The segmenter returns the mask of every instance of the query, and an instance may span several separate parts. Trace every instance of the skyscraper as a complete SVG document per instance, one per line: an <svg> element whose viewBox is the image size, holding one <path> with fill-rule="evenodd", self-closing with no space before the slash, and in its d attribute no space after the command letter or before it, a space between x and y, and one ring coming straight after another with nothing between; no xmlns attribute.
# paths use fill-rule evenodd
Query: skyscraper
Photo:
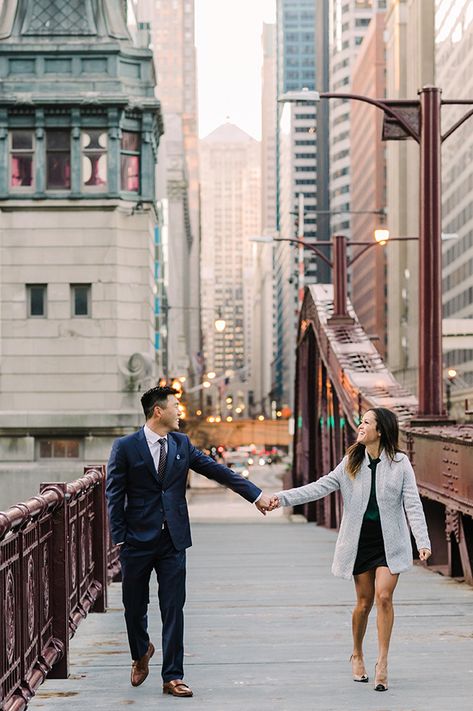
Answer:
<svg viewBox="0 0 473 711"><path fill-rule="evenodd" d="M311 243L316 237L316 122L315 105L302 102L295 104L279 104L276 109L278 113L277 136L277 226L280 237L284 239L296 237L298 230L297 218L300 193L304 202L304 239ZM315 6L313 0L277 0L277 94L280 99L287 92L315 88ZM273 371L273 392L278 408L293 406L293 386L295 366L295 347L298 307L298 254L295 246L284 242L276 245L274 262L275 280L276 333L276 347ZM305 250L304 257L305 283L315 283L317 267L310 250Z"/></svg>
<svg viewBox="0 0 473 711"><path fill-rule="evenodd" d="M416 99L419 87L434 83L434 3L420 3L415 0L391 0L386 15L385 28L386 54L386 95L392 99ZM419 300L418 295L418 263L419 247L416 241L393 242L386 247L387 271L387 353L389 367L399 381L415 393L417 386ZM387 224L393 237L418 235L419 226L419 147L413 140L401 141L388 141L386 147L387 164L386 185Z"/></svg>
<svg viewBox="0 0 473 711"><path fill-rule="evenodd" d="M334 92L350 92L351 86L353 65L373 14L386 8L386 0L372 0L368 2L356 0L333 0L332 7L330 42L330 90ZM331 228L332 234L341 233L350 235L351 224L350 220L351 198L350 121L350 102L339 100L330 100L330 194Z"/></svg>
<svg viewBox="0 0 473 711"><path fill-rule="evenodd" d="M157 301L157 318L167 345L163 373L170 377L189 376L193 379L198 375L195 371L195 356L201 347L199 304L200 297L199 282L200 242L198 140L196 55L194 33L194 0L161 0L155 3L148 0L136 0L139 12L138 19L150 22L151 42L157 75L156 94L162 105L165 134L160 144L158 166L158 202L160 206L161 223L160 237L166 257L166 302Z"/></svg>
<svg viewBox="0 0 473 711"><path fill-rule="evenodd" d="M260 158L260 144L235 125L226 123L201 140L200 152L201 174L202 217L201 285L204 350L207 369L215 372L219 378L226 377L229 383L221 383L220 398L213 396L214 403L221 407L224 387L235 405L238 401L248 408L249 402L248 393L252 362L251 343L253 302L252 247L249 238L261 233L260 184L261 179ZM225 320L225 329L217 333L214 325L217 318Z"/></svg>
<svg viewBox="0 0 473 711"><path fill-rule="evenodd" d="M442 220L443 231L452 238L444 240L443 257L443 318L454 319L473 319L473 172L472 168L473 150L472 118L447 139L443 147ZM473 58L473 3L464 0L453 4L436 1L436 84L442 87L442 99L470 99L473 95L473 76L471 69ZM456 369L464 385L473 386L473 338L468 347L448 350L445 354L445 366ZM465 114L467 106L452 106L443 108L445 125L450 126Z"/></svg>
<svg viewBox="0 0 473 711"><path fill-rule="evenodd" d="M253 335L252 358L253 362L251 387L253 394L255 412L268 416L271 412L272 392L271 371L275 347L274 340L275 330L273 259L273 246L269 244L255 243L253 247L254 269ZM276 25L264 23L262 37L263 54L262 77L262 98L261 102L262 116L261 165L261 229L263 235L274 236L276 232L276 152L277 102Z"/></svg>
<svg viewBox="0 0 473 711"><path fill-rule="evenodd" d="M381 141L383 115L381 111L362 102L354 102L351 113L350 137L352 173L351 199L354 212L351 222L351 242L374 240L374 232L382 223L383 217L370 211L385 210L386 196L385 176L386 172L385 143ZM367 333L376 338L374 343L381 355L385 356L387 343L386 320L386 253L382 246L372 246L351 266L352 302L360 322ZM385 74L384 13L377 13L371 21L353 66L352 79L352 93L381 99L385 94ZM353 259L364 247L352 247Z"/></svg>

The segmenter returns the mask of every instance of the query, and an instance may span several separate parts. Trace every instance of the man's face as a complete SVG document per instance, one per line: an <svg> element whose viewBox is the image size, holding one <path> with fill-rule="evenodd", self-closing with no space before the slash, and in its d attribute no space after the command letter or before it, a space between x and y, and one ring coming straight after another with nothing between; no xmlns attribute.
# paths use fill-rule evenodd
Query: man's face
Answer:
<svg viewBox="0 0 473 711"><path fill-rule="evenodd" d="M179 429L179 417L180 413L179 408L179 403L177 399L174 395L168 395L167 402L164 407L157 407L155 411L159 413L159 422L160 426L164 427L169 431L174 431Z"/></svg>

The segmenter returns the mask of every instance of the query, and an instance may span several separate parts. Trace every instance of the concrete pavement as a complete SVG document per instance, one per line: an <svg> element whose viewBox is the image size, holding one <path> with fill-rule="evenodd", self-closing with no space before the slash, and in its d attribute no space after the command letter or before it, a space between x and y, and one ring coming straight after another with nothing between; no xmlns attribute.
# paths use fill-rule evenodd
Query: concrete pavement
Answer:
<svg viewBox="0 0 473 711"><path fill-rule="evenodd" d="M150 709L184 707L199 711L417 711L473 710L473 588L417 567L402 576L396 594L396 619L391 651L389 689L386 693L375 693L371 684L377 647L374 611L370 620L365 653L371 683L355 684L350 676L352 582L339 580L329 574L336 532L288 519L280 510L265 518L240 498L221 489L198 488L190 497L194 544L188 554L188 600L186 606L186 681L194 688L194 699L175 699L161 694L159 652L153 657L149 679L136 690L129 685L129 661L120 597L120 584L111 585L108 613L91 615L83 622L71 644L72 675L68 680L47 680L31 703L29 709L83 711L88 708L108 711L127 706ZM272 491L278 488L278 470L264 467L252 474L253 481ZM159 612L154 594L149 618L152 639L160 644Z"/></svg>

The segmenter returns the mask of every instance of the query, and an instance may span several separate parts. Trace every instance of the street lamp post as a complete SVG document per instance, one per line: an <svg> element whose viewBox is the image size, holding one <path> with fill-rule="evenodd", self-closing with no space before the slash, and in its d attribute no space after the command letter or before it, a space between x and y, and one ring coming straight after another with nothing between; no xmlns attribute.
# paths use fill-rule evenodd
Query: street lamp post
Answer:
<svg viewBox="0 0 473 711"><path fill-rule="evenodd" d="M376 230L376 241L348 241L344 235L334 235L333 240L319 241L313 244L297 238L261 237L253 237L252 241L269 243L278 242L290 242L311 250L332 269L332 279L334 291L334 312L328 323L340 325L354 323L352 318L347 312L347 300L348 268L364 254L370 248L384 245L388 242L417 240L417 237L404 237L390 238L388 230ZM332 261L318 248L321 246L329 246L334 248ZM347 255L347 245L363 247L349 259Z"/></svg>
<svg viewBox="0 0 473 711"><path fill-rule="evenodd" d="M319 92L306 90L290 92L280 97L279 101L317 102L321 99L340 99L359 101L370 104L382 110L384 114L383 140L401 140L411 138L419 143L420 149L419 259L419 307L420 311L419 328L419 416L426 420L437 421L445 416L443 401L442 358L441 227L441 144L461 126L473 113L471 108L442 135L441 130L441 106L446 105L473 105L473 100L441 100L441 88L426 85L419 92L419 100L400 100L378 99L350 93Z"/></svg>

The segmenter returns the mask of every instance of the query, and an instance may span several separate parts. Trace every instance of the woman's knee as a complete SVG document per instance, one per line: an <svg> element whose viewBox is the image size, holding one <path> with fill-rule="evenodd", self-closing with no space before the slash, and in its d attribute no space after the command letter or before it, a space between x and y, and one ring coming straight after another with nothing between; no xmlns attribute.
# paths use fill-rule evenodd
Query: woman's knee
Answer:
<svg viewBox="0 0 473 711"><path fill-rule="evenodd" d="M357 598L356 607L357 611L363 614L368 614L371 610L373 605L373 601L374 601L372 597L367 597L363 596Z"/></svg>
<svg viewBox="0 0 473 711"><path fill-rule="evenodd" d="M376 603L377 607L387 608L391 608L393 599L392 591L385 589L383 589L376 592Z"/></svg>

